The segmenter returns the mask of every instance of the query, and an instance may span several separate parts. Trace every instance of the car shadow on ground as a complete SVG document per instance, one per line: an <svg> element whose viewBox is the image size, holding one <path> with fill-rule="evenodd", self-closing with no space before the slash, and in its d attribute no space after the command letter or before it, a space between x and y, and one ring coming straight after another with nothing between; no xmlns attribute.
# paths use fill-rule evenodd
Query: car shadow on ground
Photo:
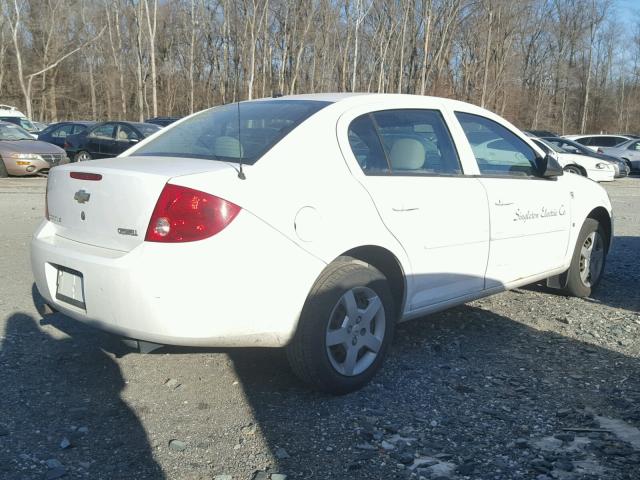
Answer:
<svg viewBox="0 0 640 480"><path fill-rule="evenodd" d="M233 351L229 353L260 428L275 453L285 451L277 468L298 478L312 478L331 472L338 478L407 478L407 471L396 466L421 455L446 459L482 477L512 478L508 466L510 462L520 463L524 455L534 461L539 452L515 448L513 443L517 438L542 437L561 432L563 427L596 427L590 411L640 425L640 367L637 359L556 334L538 330L486 310L465 306L402 325L381 373L363 390L341 398L309 392L289 372L284 356L278 351ZM632 478L640 460L640 452L627 464L617 464L618 458L594 453L599 464L614 471L608 478ZM392 442L396 433L414 439L409 446L387 450L381 440ZM526 479L542 472L525 463ZM598 437L597 441L613 440Z"/></svg>
<svg viewBox="0 0 640 480"><path fill-rule="evenodd" d="M640 312L640 295L637 290L640 283L640 277L636 272L634 265L638 260L640 253L640 237L634 236L616 236L608 256L604 274L601 283L592 296L584 301L606 305L610 307L622 309L634 312ZM564 296L563 291L550 288L543 284L534 284L524 288L556 296Z"/></svg>
<svg viewBox="0 0 640 480"><path fill-rule="evenodd" d="M7 319L5 332L0 344L0 384L14 386L3 389L0 401L0 446L0 479L60 478L86 478L88 474L93 478L115 479L120 478L161 479L165 476L153 457L145 430L137 416L121 398L121 393L125 385L119 367L113 357L101 349L101 345L107 345L111 351L126 352L119 341L113 337L94 330L71 330L77 334L53 338L40 328L36 319L27 314L15 313ZM48 321L64 324L71 321L56 313Z"/></svg>
<svg viewBox="0 0 640 480"><path fill-rule="evenodd" d="M584 446L576 450L540 451L533 443L553 434L567 434L562 428L599 428L595 414L621 420L640 428L640 367L637 358L546 330L535 322L520 322L481 307L465 305L399 326L389 357L380 372L366 388L352 394L336 397L311 391L292 375L282 349L203 349L164 347L160 353L215 355L221 353L228 355L259 433L265 440L273 460L267 471L285 473L291 478L410 478L409 467L416 458L430 457L437 465L448 463L457 475L473 475L480 478L532 478L553 471L558 461L570 462L579 474L612 479L636 478L640 454L607 432L583 432ZM46 319L72 338L57 341L40 333L31 317L16 315L10 319L3 354L11 348L19 359L23 352L26 362L13 365L16 374L24 376L24 387L13 395L11 405L26 397L30 401L16 408L33 408L34 430L37 417L52 418L63 412L46 433L50 434L92 419L98 441L106 442L93 451L120 451L118 460L104 462L117 472L137 467L137 478L163 478L152 457L143 426L120 397L123 381L116 363L104 350L120 357L128 351L117 339L57 314ZM617 275L618 256L613 255L614 273L603 286L601 303L629 309L634 306L615 296L626 288L626 277ZM206 399L210 390L195 385L193 396ZM43 352L34 358L25 354L34 345ZM581 472L576 462L589 461L591 470ZM90 408L75 418L77 406ZM630 237L631 249L639 249L636 238Z"/></svg>

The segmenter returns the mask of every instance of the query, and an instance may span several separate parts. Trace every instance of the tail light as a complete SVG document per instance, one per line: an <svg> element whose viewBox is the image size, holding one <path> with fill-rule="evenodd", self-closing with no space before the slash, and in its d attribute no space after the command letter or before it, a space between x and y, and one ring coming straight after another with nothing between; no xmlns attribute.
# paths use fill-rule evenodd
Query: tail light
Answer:
<svg viewBox="0 0 640 480"><path fill-rule="evenodd" d="M210 237L218 233L228 226L242 209L238 206L218 197L196 190L185 187L170 184L166 184L159 197L153 212L144 241L172 243L197 241Z"/></svg>
<svg viewBox="0 0 640 480"><path fill-rule="evenodd" d="M65 141L63 145L63 149L67 149L71 147L70 143L67 141Z"/></svg>

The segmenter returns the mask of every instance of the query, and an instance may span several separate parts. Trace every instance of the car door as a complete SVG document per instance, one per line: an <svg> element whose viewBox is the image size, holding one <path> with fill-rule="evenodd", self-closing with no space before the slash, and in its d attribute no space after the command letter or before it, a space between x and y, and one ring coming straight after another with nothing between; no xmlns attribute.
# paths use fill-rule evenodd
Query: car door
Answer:
<svg viewBox="0 0 640 480"><path fill-rule="evenodd" d="M116 135L116 139L112 151L112 156L116 156L125 151L135 144L139 142L141 138L140 134L130 126L125 124L118 124Z"/></svg>
<svg viewBox="0 0 640 480"><path fill-rule="evenodd" d="M113 123L107 123L96 126L87 136L86 147L90 154L94 158L103 158L111 155L108 153L113 149L112 145L115 140L115 129L116 125Z"/></svg>
<svg viewBox="0 0 640 480"><path fill-rule="evenodd" d="M54 144L62 148L64 147L66 137L73 133L73 124L65 124L53 129L47 136L49 142Z"/></svg>
<svg viewBox="0 0 640 480"><path fill-rule="evenodd" d="M436 109L394 109L350 112L340 122L348 132L348 150L359 166L357 176L370 194L384 224L404 248L410 260L411 272L407 272L407 297L408 311L414 311L452 299L475 294L483 289L489 244L489 223L486 193L477 179L464 177L456 150L441 110Z"/></svg>
<svg viewBox="0 0 640 480"><path fill-rule="evenodd" d="M561 179L542 178L538 172L538 155L532 147L506 125L482 115L457 110L455 114L466 136L478 165L480 181L487 193L490 215L491 233L490 252L486 275L486 288L504 285L555 270L562 266L567 253L571 216L570 192Z"/></svg>

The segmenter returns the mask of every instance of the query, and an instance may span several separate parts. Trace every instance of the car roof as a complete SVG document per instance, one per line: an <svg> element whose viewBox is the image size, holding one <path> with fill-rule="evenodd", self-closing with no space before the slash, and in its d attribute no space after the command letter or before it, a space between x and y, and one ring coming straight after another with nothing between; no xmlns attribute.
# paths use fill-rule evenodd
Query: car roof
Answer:
<svg viewBox="0 0 640 480"><path fill-rule="evenodd" d="M354 107L367 106L374 102L379 103L398 101L405 101L415 99L420 101L424 106L424 102L433 102L435 107L436 105L443 106L453 109L457 108L469 112L473 112L490 117L498 117L493 112L469 103L442 97L405 94L379 93L353 92L344 92L340 93L323 93L288 95L256 99L253 101L288 101L295 100L318 101L328 102L337 106L341 106L345 109Z"/></svg>

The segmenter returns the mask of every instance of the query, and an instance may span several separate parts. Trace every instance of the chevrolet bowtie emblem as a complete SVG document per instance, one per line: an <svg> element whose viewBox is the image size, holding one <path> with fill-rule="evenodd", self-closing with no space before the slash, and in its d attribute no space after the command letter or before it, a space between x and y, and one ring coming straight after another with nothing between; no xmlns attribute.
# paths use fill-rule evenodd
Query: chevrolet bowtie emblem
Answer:
<svg viewBox="0 0 640 480"><path fill-rule="evenodd" d="M90 193L89 193L84 190L80 190L75 193L74 198L78 203L82 204L88 202L90 198Z"/></svg>

